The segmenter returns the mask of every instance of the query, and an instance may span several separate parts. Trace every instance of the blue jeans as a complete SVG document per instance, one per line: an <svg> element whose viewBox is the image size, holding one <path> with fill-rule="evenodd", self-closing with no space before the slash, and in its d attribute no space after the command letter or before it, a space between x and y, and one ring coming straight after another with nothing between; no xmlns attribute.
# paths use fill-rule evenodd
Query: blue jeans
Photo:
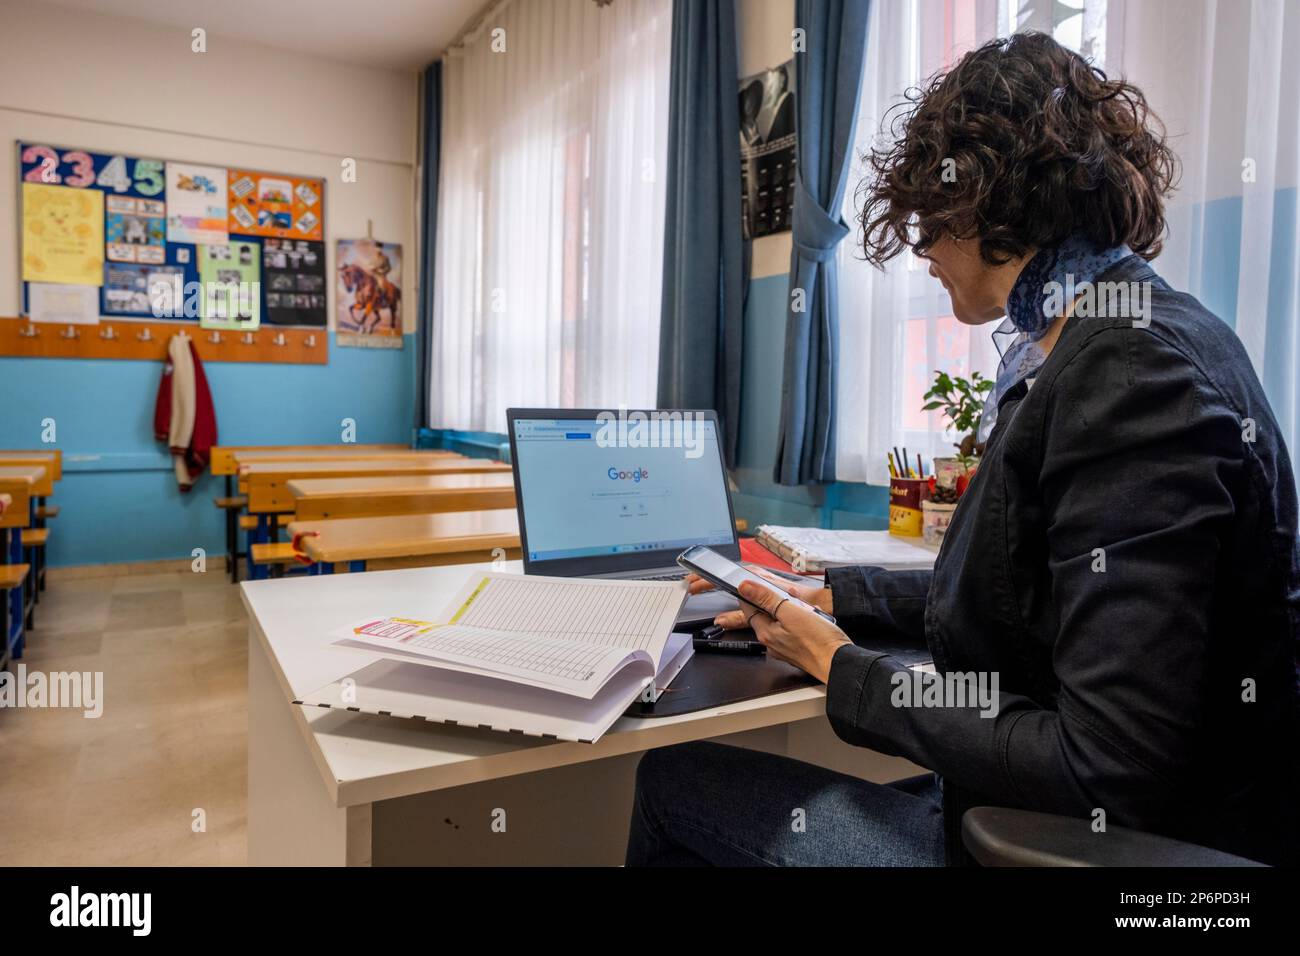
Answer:
<svg viewBox="0 0 1300 956"><path fill-rule="evenodd" d="M640 761L626 862L630 866L777 866L943 866L945 861L941 786L933 773L888 785L875 784L785 757L709 742L696 742L647 752Z"/></svg>

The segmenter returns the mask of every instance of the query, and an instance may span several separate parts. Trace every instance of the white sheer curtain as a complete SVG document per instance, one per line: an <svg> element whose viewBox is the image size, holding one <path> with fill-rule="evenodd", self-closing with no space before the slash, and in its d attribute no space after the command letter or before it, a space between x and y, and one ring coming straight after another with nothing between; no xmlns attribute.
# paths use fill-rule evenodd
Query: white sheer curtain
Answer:
<svg viewBox="0 0 1300 956"><path fill-rule="evenodd" d="M1261 377L1293 458L1300 452L1300 348L1298 300L1300 296L1300 211L1297 196L1300 166L1300 2L1282 0L1111 0L1109 55L1113 64L1143 90L1164 122L1183 167L1181 181L1169 208L1170 236L1154 266L1174 287L1191 293L1236 329Z"/></svg>
<svg viewBox="0 0 1300 956"><path fill-rule="evenodd" d="M891 447L906 447L913 463L918 452L926 459L953 454L954 435L947 434L941 413L920 411L937 369L969 377L973 370L992 377L999 357L990 337L991 326L968 327L955 320L943 285L928 275L925 263L908 254L896 258L882 271L866 265L852 236L840 246L840 340L836 478L885 485L889 479L884 456ZM907 0L890 0L873 4L857 132L859 157L870 149L891 106L903 102L903 92L986 41L1020 28L1050 31L1060 41L1100 61L1105 48L1106 0ZM859 200L850 192L843 207L846 221L855 222ZM851 182L861 182L867 171L860 161Z"/></svg>
<svg viewBox="0 0 1300 956"><path fill-rule="evenodd" d="M624 0L602 7L589 0L511 0L498 6L445 61L441 165L436 257L431 420L435 427L503 431L507 406L652 406L656 396L672 0Z"/></svg>

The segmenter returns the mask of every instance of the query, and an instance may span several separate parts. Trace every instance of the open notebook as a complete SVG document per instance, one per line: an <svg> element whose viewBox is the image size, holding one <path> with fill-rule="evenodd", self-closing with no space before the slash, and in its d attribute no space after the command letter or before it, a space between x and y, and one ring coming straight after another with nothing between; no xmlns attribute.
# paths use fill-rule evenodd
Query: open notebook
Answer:
<svg viewBox="0 0 1300 956"><path fill-rule="evenodd" d="M636 699L652 700L686 663L692 652L690 636L671 632L686 593L684 583L555 578L490 572L473 574L438 620L431 622L399 617L376 618L356 624L335 643L370 651L383 659L305 696L298 703L401 717L412 717L562 739L595 742Z"/></svg>

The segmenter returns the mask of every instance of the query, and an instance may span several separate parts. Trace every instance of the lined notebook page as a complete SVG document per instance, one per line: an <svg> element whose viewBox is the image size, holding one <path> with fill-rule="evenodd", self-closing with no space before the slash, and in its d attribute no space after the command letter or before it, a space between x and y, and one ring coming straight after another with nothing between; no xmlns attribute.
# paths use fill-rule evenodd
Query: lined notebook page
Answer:
<svg viewBox="0 0 1300 956"><path fill-rule="evenodd" d="M682 599L682 587L675 583L595 580L563 578L482 575L483 584L451 614L451 623L503 632L522 633L593 645L648 650L657 644L660 651L671 630L662 628L662 619L670 604L675 612Z"/></svg>
<svg viewBox="0 0 1300 956"><path fill-rule="evenodd" d="M684 583L588 580L488 573L473 575L443 615L443 623L408 622L416 626L387 627L372 621L353 627L349 639L385 649L405 659L420 658L454 669L493 676L591 698L614 673L634 662L642 664L648 679L656 671L686 592Z"/></svg>

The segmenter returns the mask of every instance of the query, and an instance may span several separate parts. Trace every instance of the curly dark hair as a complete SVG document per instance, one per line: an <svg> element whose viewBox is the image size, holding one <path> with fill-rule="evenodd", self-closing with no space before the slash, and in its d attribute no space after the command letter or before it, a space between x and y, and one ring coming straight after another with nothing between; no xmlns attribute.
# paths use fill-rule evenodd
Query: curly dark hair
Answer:
<svg viewBox="0 0 1300 956"><path fill-rule="evenodd" d="M943 236L979 240L982 260L998 265L1034 249L1053 246L1077 230L1106 247L1124 243L1149 260L1160 252L1165 231L1164 202L1178 175L1178 160L1166 143L1165 129L1138 87L1112 78L1044 33L1028 32L994 40L966 54L954 68L907 92L905 101L886 114L887 140L863 158L872 172L858 188L862 245L868 261L879 266L910 246L921 255Z"/></svg>

